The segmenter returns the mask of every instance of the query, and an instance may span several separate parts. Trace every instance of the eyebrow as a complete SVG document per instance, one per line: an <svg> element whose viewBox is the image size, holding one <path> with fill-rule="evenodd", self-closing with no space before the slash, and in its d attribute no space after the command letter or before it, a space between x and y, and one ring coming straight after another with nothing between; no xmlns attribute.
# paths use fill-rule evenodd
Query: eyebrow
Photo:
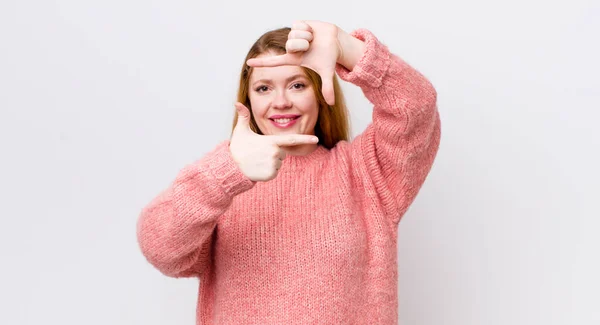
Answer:
<svg viewBox="0 0 600 325"><path fill-rule="evenodd" d="M298 78L307 78L305 75L301 74L297 74L290 77L285 80L286 83ZM261 79L254 82L253 85L255 85L258 83L271 83L271 80L269 79Z"/></svg>

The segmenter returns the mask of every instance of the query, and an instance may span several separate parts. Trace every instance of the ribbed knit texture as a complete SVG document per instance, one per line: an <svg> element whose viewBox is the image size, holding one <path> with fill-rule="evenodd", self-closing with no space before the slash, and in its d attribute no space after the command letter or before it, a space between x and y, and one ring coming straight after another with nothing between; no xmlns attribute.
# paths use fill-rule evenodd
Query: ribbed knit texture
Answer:
<svg viewBox="0 0 600 325"><path fill-rule="evenodd" d="M369 30L359 29L350 34L366 42L366 52L351 72L340 65L336 67L339 77L358 86L373 105L373 122L351 142L341 141L332 151L321 146L307 156L287 156L276 178L267 182L254 182L245 177L231 157L226 140L199 160L183 168L172 184L146 206L139 217L137 231L140 247L147 260L165 275L173 277L199 277L197 324L286 324L398 324L397 257L397 229L399 221L415 198L433 164L440 141L440 122L436 101L436 91L426 78L389 50Z"/></svg>

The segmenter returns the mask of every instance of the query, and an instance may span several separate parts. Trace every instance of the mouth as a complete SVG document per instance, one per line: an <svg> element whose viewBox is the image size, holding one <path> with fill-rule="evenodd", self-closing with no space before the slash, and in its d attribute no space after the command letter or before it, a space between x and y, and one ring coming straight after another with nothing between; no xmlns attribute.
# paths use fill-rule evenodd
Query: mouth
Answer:
<svg viewBox="0 0 600 325"><path fill-rule="evenodd" d="M274 118L269 118L269 119L273 124L275 126L279 128L288 128L295 124L299 119L301 116L297 115L299 116L287 116L285 117L277 116Z"/></svg>

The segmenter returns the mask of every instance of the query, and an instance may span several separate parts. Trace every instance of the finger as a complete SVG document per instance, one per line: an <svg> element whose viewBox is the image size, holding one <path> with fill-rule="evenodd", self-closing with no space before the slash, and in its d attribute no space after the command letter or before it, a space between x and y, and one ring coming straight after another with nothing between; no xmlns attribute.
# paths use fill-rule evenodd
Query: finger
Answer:
<svg viewBox="0 0 600 325"><path fill-rule="evenodd" d="M294 22L291 29L294 30L300 30L312 32L312 27L305 22L300 20Z"/></svg>
<svg viewBox="0 0 600 325"><path fill-rule="evenodd" d="M298 30L293 30L288 33L288 39L304 39L310 42L313 40L313 33L308 31Z"/></svg>
<svg viewBox="0 0 600 325"><path fill-rule="evenodd" d="M252 58L247 60L246 64L251 67L271 67L285 65L297 65L297 58L292 57L288 54L282 54L284 55L270 56L259 58Z"/></svg>
<svg viewBox="0 0 600 325"><path fill-rule="evenodd" d="M299 52L306 51L309 49L309 43L307 40L303 39L289 39L286 43L286 51L289 53Z"/></svg>
<svg viewBox="0 0 600 325"><path fill-rule="evenodd" d="M242 127L250 129L249 124L250 126L250 120L251 118L250 111L246 106L239 102L236 102L235 105L238 115L237 123L236 126L236 130L238 127Z"/></svg>
<svg viewBox="0 0 600 325"><path fill-rule="evenodd" d="M334 105L335 103L335 94L334 90L333 81L334 74L331 72L323 72L318 74L322 75L321 76L322 80L322 93L325 100L329 105Z"/></svg>
<svg viewBox="0 0 600 325"><path fill-rule="evenodd" d="M296 134L292 134L288 135L276 135L266 136L272 139L277 146L292 146L306 144L313 144L318 142L318 137L312 135Z"/></svg>

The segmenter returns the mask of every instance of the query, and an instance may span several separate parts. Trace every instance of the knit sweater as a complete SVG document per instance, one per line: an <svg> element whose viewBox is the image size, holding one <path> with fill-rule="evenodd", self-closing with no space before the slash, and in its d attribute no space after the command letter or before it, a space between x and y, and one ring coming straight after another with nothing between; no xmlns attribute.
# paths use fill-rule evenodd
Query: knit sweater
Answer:
<svg viewBox="0 0 600 325"><path fill-rule="evenodd" d="M359 86L373 106L372 121L363 132L350 141L340 141L331 151L322 146L305 156L287 155L275 179L265 182L254 182L244 175L232 158L227 139L196 161L184 167L170 185L142 209L137 225L137 236L141 250L148 261L164 275L172 277L195 277L199 278L197 324L286 324L398 324L397 233L399 221L415 198L432 166L440 141L440 121L436 103L437 95L430 82L420 73L394 54L367 29L357 29L350 34L366 43L366 51L351 72L338 63L335 70L341 79Z"/></svg>

